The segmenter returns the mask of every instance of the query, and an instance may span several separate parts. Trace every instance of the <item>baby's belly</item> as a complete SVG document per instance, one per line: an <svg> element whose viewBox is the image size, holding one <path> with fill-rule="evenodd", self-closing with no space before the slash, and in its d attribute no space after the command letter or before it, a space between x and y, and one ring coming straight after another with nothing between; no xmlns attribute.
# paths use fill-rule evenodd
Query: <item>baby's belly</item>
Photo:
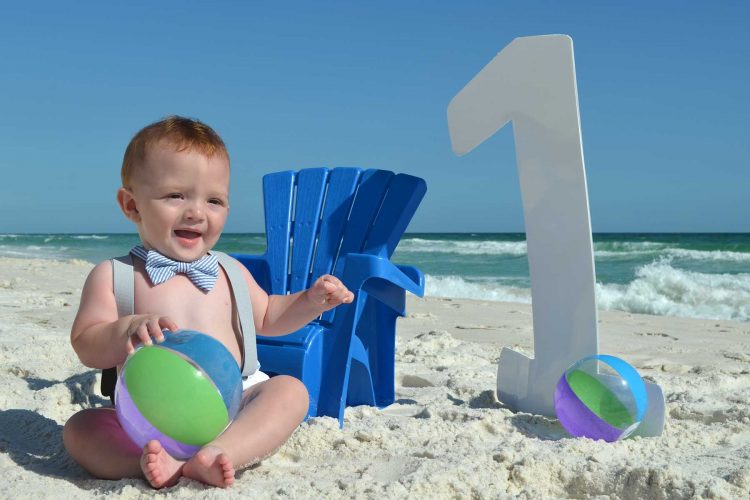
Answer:
<svg viewBox="0 0 750 500"><path fill-rule="evenodd" d="M215 338L221 342L229 351L233 356L239 365L241 358L241 354L238 341L231 324L229 321L217 322L207 321L207 318L194 318L186 317L181 320L173 318L180 329L197 331ZM227 313L231 318L231 310Z"/></svg>
<svg viewBox="0 0 750 500"><path fill-rule="evenodd" d="M166 283L151 289L144 287L141 294L136 293L136 313L154 313L167 316L181 329L197 331L213 337L220 341L231 353L239 365L241 358L241 353L234 327L232 300L226 285L222 280L218 280L216 287L209 294L205 295L193 288L170 286L180 284L177 276Z"/></svg>

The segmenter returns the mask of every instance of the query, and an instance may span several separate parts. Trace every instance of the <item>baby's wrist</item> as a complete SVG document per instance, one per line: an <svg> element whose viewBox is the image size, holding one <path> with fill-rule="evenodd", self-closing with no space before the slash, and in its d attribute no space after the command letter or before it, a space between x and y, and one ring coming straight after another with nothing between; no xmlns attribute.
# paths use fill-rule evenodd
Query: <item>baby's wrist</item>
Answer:
<svg viewBox="0 0 750 500"><path fill-rule="evenodd" d="M324 312L326 309L327 301L325 297L315 296L311 293L311 289L307 289L304 293L305 293L307 301L311 306L314 310L320 313Z"/></svg>

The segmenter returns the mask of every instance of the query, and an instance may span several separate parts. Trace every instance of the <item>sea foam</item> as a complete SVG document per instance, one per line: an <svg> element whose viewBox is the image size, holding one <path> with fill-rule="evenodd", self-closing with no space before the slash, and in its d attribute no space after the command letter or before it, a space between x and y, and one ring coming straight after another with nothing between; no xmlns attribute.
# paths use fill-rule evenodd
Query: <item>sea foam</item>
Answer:
<svg viewBox="0 0 750 500"><path fill-rule="evenodd" d="M519 288L502 285L496 282L467 280L459 276L437 276L425 275L426 289L424 293L428 296L440 297L463 298L483 300L527 303L531 302L530 290L525 288Z"/></svg>
<svg viewBox="0 0 750 500"><path fill-rule="evenodd" d="M667 258L644 266L638 269L634 280L626 284L596 284L596 291L598 308L604 310L618 310L636 313L700 318L750 321L750 274L709 274L673 268ZM430 296L527 303L531 302L530 289L507 286L495 280L470 280L457 276L436 276L426 275L426 295Z"/></svg>
<svg viewBox="0 0 750 500"><path fill-rule="evenodd" d="M598 305L602 309L610 309L649 314L746 321L750 321L750 274L706 274L672 267L667 258L644 266L637 270L635 279L626 285L611 284L605 285L597 284Z"/></svg>
<svg viewBox="0 0 750 500"><path fill-rule="evenodd" d="M448 240L432 240L417 238L409 238L402 241L398 246L398 251L408 253L448 253L470 255L505 255L518 256L525 255L527 250L527 246L525 241L514 241L470 240L466 241Z"/></svg>

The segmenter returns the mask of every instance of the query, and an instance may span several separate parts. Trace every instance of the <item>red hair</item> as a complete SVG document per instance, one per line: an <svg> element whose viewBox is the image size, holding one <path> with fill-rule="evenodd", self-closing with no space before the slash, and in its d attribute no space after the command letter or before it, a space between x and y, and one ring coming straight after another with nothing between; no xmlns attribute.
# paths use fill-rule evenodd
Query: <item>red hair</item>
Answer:
<svg viewBox="0 0 750 500"><path fill-rule="evenodd" d="M229 156L225 144L218 134L209 126L199 121L184 117L173 115L151 124L140 130L132 139L128 145L124 155L121 172L122 186L128 188L135 170L145 162L146 155L150 148L161 142L175 147L175 151L196 151L208 157L218 154L224 156L229 162Z"/></svg>

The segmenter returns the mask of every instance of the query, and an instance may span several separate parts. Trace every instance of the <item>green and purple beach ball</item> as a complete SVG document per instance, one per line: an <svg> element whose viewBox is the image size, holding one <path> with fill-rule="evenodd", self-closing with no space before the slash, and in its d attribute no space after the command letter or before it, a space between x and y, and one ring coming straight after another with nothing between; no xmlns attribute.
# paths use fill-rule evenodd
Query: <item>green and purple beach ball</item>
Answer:
<svg viewBox="0 0 750 500"><path fill-rule="evenodd" d="M188 458L223 432L238 412L242 393L241 375L236 360L222 343L210 336L194 331L181 330L173 333L165 332L165 339L162 343L139 347L125 362L117 380L115 402L119 422L130 438L141 447L154 438L158 440L169 454L177 458Z"/></svg>
<svg viewBox="0 0 750 500"><path fill-rule="evenodd" d="M554 395L554 405L557 416L562 426L573 436L613 442L626 437L633 433L643 420L648 402L645 384L635 368L621 359L608 355L595 355L584 358L571 366L558 381Z"/></svg>

